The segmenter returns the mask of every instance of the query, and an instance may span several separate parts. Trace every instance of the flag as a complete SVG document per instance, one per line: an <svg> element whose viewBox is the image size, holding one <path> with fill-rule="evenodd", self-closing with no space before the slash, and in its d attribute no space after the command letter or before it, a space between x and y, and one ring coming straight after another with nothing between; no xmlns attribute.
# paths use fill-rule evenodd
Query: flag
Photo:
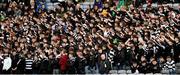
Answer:
<svg viewBox="0 0 180 75"><path fill-rule="evenodd" d="M98 6L98 8L102 8L103 6L102 0L94 0L94 6Z"/></svg>
<svg viewBox="0 0 180 75"><path fill-rule="evenodd" d="M125 1L123 0L119 0L118 7L117 5L117 10L120 10L121 7L125 5Z"/></svg>

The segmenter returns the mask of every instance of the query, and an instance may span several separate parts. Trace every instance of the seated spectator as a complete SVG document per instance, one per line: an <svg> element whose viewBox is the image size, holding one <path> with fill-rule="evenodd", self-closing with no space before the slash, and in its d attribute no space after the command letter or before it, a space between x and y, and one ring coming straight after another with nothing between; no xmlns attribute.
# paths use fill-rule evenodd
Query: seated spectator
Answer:
<svg viewBox="0 0 180 75"><path fill-rule="evenodd" d="M168 70L170 74L175 74L175 63L173 59L169 56L168 55L166 59L167 61L164 66L164 69Z"/></svg>

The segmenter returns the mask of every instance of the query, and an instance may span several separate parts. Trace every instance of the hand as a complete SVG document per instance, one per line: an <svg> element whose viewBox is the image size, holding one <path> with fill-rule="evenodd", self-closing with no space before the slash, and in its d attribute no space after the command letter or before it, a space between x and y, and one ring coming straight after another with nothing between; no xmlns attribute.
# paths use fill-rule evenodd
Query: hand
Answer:
<svg viewBox="0 0 180 75"><path fill-rule="evenodd" d="M17 67L13 68L11 69L13 70L17 70Z"/></svg>

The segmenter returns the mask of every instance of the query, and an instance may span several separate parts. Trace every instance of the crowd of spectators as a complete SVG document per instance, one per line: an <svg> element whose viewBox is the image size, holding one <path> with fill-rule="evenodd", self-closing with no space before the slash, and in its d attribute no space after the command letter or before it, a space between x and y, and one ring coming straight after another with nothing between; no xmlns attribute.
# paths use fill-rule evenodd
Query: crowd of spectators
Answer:
<svg viewBox="0 0 180 75"><path fill-rule="evenodd" d="M7 4L6 9L1 12L0 31L0 74L59 74L59 73L64 74L96 74L94 73L107 74L111 70L121 70L126 69L128 66L132 73L161 73L162 70L167 70L169 73L174 74L176 73L175 64L180 62L180 7L176 10L170 7L159 4L157 8L152 8L149 2L148 5L145 9L141 6L135 7L134 5L130 5L129 8L121 6L121 10L117 11L116 9L116 5L108 2L104 3L102 8L97 5L94 5L93 8L88 7L85 12L82 10L80 4L74 4L73 2L69 1L63 3L58 5L55 9L50 10L46 10L43 5L38 11L35 11L36 6L33 6L33 4L26 4L18 1L14 1Z"/></svg>

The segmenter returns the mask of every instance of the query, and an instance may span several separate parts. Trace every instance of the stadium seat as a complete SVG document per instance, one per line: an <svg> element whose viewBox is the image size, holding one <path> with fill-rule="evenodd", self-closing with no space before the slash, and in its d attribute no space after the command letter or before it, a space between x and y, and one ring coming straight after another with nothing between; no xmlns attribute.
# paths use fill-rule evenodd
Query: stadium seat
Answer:
<svg viewBox="0 0 180 75"><path fill-rule="evenodd" d="M176 74L180 74L180 69L176 69Z"/></svg>
<svg viewBox="0 0 180 75"><path fill-rule="evenodd" d="M180 63L176 63L176 67L179 68L180 68Z"/></svg>
<svg viewBox="0 0 180 75"><path fill-rule="evenodd" d="M132 73L131 70L127 70L127 74L131 74Z"/></svg>
<svg viewBox="0 0 180 75"><path fill-rule="evenodd" d="M147 75L155 75L152 73L146 73L148 74L144 74Z"/></svg>
<svg viewBox="0 0 180 75"><path fill-rule="evenodd" d="M163 75L160 73L155 73L157 74L152 74L155 75Z"/></svg>
<svg viewBox="0 0 180 75"><path fill-rule="evenodd" d="M126 74L126 70L118 70L118 74Z"/></svg>
<svg viewBox="0 0 180 75"><path fill-rule="evenodd" d="M117 74L117 70L111 70L110 69L109 74Z"/></svg>
<svg viewBox="0 0 180 75"><path fill-rule="evenodd" d="M167 70L162 70L161 73L164 74L168 74L170 72Z"/></svg>

